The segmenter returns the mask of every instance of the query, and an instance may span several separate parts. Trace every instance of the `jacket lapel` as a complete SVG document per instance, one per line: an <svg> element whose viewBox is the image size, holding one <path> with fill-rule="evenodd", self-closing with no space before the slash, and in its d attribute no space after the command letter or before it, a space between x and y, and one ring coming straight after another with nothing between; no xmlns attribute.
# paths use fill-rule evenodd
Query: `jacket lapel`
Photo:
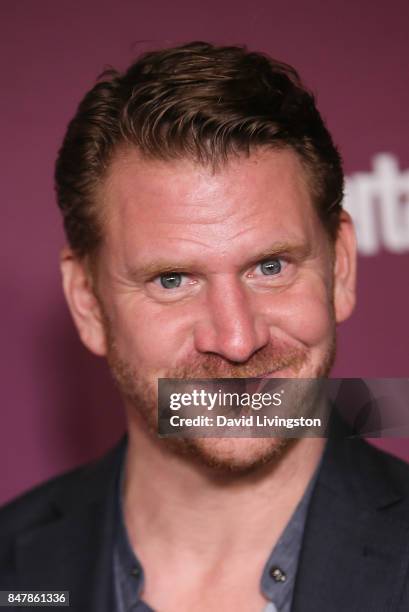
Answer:
<svg viewBox="0 0 409 612"><path fill-rule="evenodd" d="M16 546L17 588L28 590L59 590L70 591L70 606L77 612L112 612L112 552L115 522L116 500L116 486L119 469L125 445L123 440L104 460L85 470L72 487L62 487L61 492L53 501L53 519L29 532L19 535Z"/></svg>
<svg viewBox="0 0 409 612"><path fill-rule="evenodd" d="M409 561L409 519L400 508L401 494L393 485L393 481L377 451L360 439L348 439L343 436L329 439L308 513L294 592L292 612L315 612L319 611L346 612L399 611L398 601L403 589Z"/></svg>

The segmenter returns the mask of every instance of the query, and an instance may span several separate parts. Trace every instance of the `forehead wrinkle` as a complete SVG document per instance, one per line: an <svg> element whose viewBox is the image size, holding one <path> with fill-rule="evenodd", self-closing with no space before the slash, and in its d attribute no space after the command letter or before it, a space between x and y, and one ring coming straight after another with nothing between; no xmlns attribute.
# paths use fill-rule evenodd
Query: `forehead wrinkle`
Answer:
<svg viewBox="0 0 409 612"><path fill-rule="evenodd" d="M304 232L300 235L294 232L293 227L288 228L280 221L275 223L272 219L266 225L265 221L262 228L269 232L269 235L277 233L280 239L276 241L276 244L286 244L304 242L306 238ZM250 225L241 224L240 228L229 236L226 236L226 226L223 227L223 238L226 240L234 240L249 237L251 240L255 234L260 231L260 221L256 218Z"/></svg>
<svg viewBox="0 0 409 612"><path fill-rule="evenodd" d="M203 241L198 238L193 236L191 237L186 237L185 235L180 237L176 236L166 236L166 243L175 242L179 245L183 245L187 244L188 245L199 246L205 249L212 250L214 247L214 245ZM175 247L172 248L172 253L175 253Z"/></svg>
<svg viewBox="0 0 409 612"><path fill-rule="evenodd" d="M186 206L191 210L205 213L202 218L190 219L190 223L200 224L223 223L229 218L241 213L245 210L248 211L244 219L252 215L253 201L249 202L243 206L241 194L237 192L237 187L240 182L240 177L233 186L223 177L222 173L215 175L207 172L205 168L195 166L197 185L186 192L176 172L173 183L170 185L171 193L167 192L153 179L148 185L148 189L145 195L135 188L133 181L127 184L122 179L129 177L132 166L131 160L116 160L111 164L110 171L104 182L104 200L111 200L111 215L121 215L120 209L139 209L140 215L149 217L150 199L158 197L170 199L174 215L173 222L186 223ZM145 168L147 172L146 179L156 167L155 163L149 162ZM173 165L168 162L165 164L161 163L158 170L164 168L168 170ZM224 200L224 210L220 209L220 199ZM240 176L242 177L244 171L240 168ZM112 200L118 200L116 207ZM237 170L232 174L238 174Z"/></svg>

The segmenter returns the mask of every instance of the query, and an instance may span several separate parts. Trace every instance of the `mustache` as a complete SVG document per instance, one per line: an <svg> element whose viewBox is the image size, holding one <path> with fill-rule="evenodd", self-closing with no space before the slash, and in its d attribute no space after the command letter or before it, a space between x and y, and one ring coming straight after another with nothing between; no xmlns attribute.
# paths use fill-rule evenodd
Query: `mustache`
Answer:
<svg viewBox="0 0 409 612"><path fill-rule="evenodd" d="M291 368L297 373L307 359L307 350L279 342L272 342L257 351L246 362L240 363L230 361L216 354L211 353L203 355L197 355L190 358L188 362L167 370L161 376L165 378L182 379L219 378L257 378L271 372Z"/></svg>

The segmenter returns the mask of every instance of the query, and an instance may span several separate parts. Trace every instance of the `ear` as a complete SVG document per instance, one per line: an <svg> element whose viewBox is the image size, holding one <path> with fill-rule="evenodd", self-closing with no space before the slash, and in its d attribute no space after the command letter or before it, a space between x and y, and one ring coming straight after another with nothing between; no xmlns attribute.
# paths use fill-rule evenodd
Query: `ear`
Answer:
<svg viewBox="0 0 409 612"><path fill-rule="evenodd" d="M64 294L70 311L79 334L82 341L87 348L96 355L103 356L106 354L106 339L101 310L100 306L93 289L91 274L88 268L86 261L78 259L67 246L61 253L60 264L62 276Z"/></svg>
<svg viewBox="0 0 409 612"><path fill-rule="evenodd" d="M334 302L336 323L339 323L347 319L352 313L354 309L356 300L356 260L357 256L355 232L351 216L344 210L341 214L340 225L335 245L334 276Z"/></svg>

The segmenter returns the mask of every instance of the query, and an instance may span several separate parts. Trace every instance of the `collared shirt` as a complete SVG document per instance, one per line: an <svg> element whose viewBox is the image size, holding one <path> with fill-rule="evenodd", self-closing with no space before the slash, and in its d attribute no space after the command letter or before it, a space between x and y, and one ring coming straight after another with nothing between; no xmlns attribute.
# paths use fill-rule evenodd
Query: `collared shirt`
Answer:
<svg viewBox="0 0 409 612"><path fill-rule="evenodd" d="M264 567L260 583L260 589L266 600L266 606L259 612L290 612L298 563L307 512L319 467L311 479L302 498L272 551ZM143 602L144 571L130 544L125 525L121 497L123 473L122 468L118 485L117 506L117 528L114 548L113 563L114 589L116 608L116 612L153 612L152 608Z"/></svg>

